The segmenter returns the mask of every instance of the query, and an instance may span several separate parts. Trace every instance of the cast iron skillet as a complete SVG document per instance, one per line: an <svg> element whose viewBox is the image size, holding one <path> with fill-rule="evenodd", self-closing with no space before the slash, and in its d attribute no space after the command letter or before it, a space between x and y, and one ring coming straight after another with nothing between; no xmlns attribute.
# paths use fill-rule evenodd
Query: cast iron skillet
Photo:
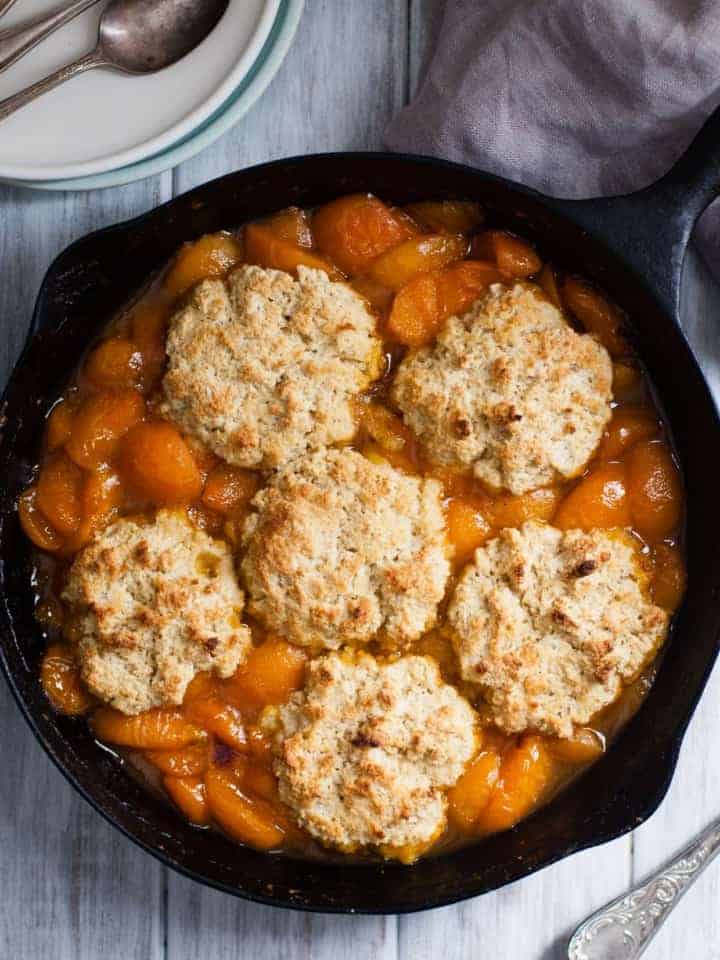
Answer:
<svg viewBox="0 0 720 960"><path fill-rule="evenodd" d="M586 201L554 201L514 183L463 166L421 157L379 154L333 154L294 158L240 171L196 189L135 220L89 235L61 254L50 269L37 300L33 335L5 391L0 449L0 570L2 662L16 699L37 738L66 777L100 813L148 852L194 879L246 898L280 906L331 912L397 913L426 909L474 896L525 876L577 850L609 840L638 826L657 808L669 785L683 734L716 657L720 623L720 569L716 560L720 531L720 502L717 492L720 422L710 394L678 323L679 282L684 252L693 224L720 185L720 111L711 118L683 158L661 181L632 196ZM31 477L45 416L87 344L107 320L183 242L293 204L309 206L356 191L372 191L399 204L425 198L475 198L489 210L493 220L531 239L545 257L594 280L625 308L633 320L636 345L662 398L683 468L689 510L687 533L689 587L656 681L644 705L605 757L551 804L513 830L444 857L422 861L414 866L305 862L242 848L213 833L193 829L168 805L146 792L91 736L84 721L55 716L41 690L37 673L45 639L33 616L31 553L17 521L15 499Z"/></svg>

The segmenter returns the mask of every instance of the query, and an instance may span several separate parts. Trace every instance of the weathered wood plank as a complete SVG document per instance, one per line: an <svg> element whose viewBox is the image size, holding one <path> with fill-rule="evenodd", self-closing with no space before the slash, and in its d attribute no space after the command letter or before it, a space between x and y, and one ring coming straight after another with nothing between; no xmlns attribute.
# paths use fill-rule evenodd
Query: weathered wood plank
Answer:
<svg viewBox="0 0 720 960"><path fill-rule="evenodd" d="M224 894L201 888L192 882L170 872L169 878L168 960L236 960L239 955L245 960L266 960L277 957L286 960L338 960L342 958L356 958L360 960L398 960L395 918L317 915L244 903Z"/></svg>
<svg viewBox="0 0 720 960"><path fill-rule="evenodd" d="M362 3L338 3L333 0L308 0L295 40L288 57L262 99L237 126L211 148L176 170L176 192L181 192L214 177L245 166L285 156L334 150L381 148L384 127L403 101L406 84L407 36L407 6L405 0L366 0Z"/></svg>
<svg viewBox="0 0 720 960"><path fill-rule="evenodd" d="M638 882L669 859L712 819L720 814L720 767L713 761L711 752L717 735L717 719L720 712L720 677L717 671L712 677L688 731L681 751L678 768L667 796L657 813L633 835L633 882ZM720 895L720 875L716 867L707 871L669 919L649 952L651 958L701 957L713 960L720 958L720 916L716 908ZM720 290L695 250L691 250L687 258L683 284L682 310L684 327L718 399L720 392Z"/></svg>
<svg viewBox="0 0 720 960"><path fill-rule="evenodd" d="M45 957L59 960L133 957L159 960L163 955L164 927L164 870L108 825L75 793L43 753L24 722L5 684L0 682L0 768L0 858L3 874L3 908L0 912L0 956L20 958ZM170 197L170 174L138 185L98 194L42 194L0 186L0 264L3 280L0 286L0 377L3 384L23 344L39 284L51 261L69 242L91 230L133 216Z"/></svg>

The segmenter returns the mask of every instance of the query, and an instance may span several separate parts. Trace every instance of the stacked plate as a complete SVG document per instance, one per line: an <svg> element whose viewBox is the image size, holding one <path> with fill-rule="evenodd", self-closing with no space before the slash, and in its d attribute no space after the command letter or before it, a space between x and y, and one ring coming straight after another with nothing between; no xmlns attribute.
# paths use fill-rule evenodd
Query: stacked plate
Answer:
<svg viewBox="0 0 720 960"><path fill-rule="evenodd" d="M0 180L46 190L90 189L127 183L161 172L197 154L223 134L243 116L268 85L286 55L300 19L304 0L230 0L226 14L210 36L180 63L152 76L132 77L104 69L92 71L69 82L17 112L2 123L0 131ZM93 48L104 3L98 5L52 36L0 76L0 99L7 97ZM55 8L59 0L19 0L0 22L0 31Z"/></svg>

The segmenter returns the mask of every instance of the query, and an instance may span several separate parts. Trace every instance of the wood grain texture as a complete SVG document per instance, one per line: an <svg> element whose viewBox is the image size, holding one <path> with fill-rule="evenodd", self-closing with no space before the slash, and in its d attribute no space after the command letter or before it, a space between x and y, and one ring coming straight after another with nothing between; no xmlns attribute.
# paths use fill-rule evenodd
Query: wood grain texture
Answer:
<svg viewBox="0 0 720 960"><path fill-rule="evenodd" d="M175 193L181 193L204 181L242 167L285 156L338 150L382 148L382 134L389 119L403 103L406 89L408 37L408 0L364 0L360 4L330 0L308 0L295 41L285 61L259 104L211 149L177 169L175 176Z"/></svg>
<svg viewBox="0 0 720 960"><path fill-rule="evenodd" d="M197 960L275 960L336 960L340 957L355 960L457 960L489 954L496 960L561 960L569 933L585 916L657 866L720 810L720 769L708 755L720 706L720 680L715 676L689 730L671 792L654 818L629 838L574 856L520 883L466 904L400 919L309 915L252 905L203 888L161 867L115 832L75 794L37 746L4 686L0 685L0 765L0 860L3 866L3 909L0 913L0 960ZM143 183L94 194L45 195L0 186L0 382L4 381L22 346L39 282L53 257L68 243L88 231L138 213L197 184L237 168L285 155L325 150L381 147L385 124L415 86L437 35L444 0L365 0L357 3L308 0L295 45L265 96L237 128L203 154L174 171ZM650 960L674 960L678 957L720 960L719 875L717 866L706 874L647 952ZM720 314L720 291L692 250L683 283L686 328L720 396L720 337L715 323Z"/></svg>
<svg viewBox="0 0 720 960"><path fill-rule="evenodd" d="M22 718L5 683L0 684L0 857L4 903L0 916L0 958L70 960L134 958L152 960L162 957L165 931L164 898L165 869L127 841L80 798L43 753ZM82 194L45 194L0 186L0 324L0 376L3 384L24 342L39 284L52 259L70 242L97 228L131 217L170 197L170 173L121 190Z"/></svg>
<svg viewBox="0 0 720 960"><path fill-rule="evenodd" d="M677 770L666 799L653 817L633 834L633 883L637 882L666 862L712 819L720 815L720 768L715 753L720 707L720 675L716 668L694 716L682 747ZM699 957L703 960L720 960L720 914L716 906L720 900L720 872L715 864L703 875L670 917L648 953L649 958ZM686 261L683 283L683 325L708 380L713 387L716 399L720 399L720 290L697 253L693 249Z"/></svg>

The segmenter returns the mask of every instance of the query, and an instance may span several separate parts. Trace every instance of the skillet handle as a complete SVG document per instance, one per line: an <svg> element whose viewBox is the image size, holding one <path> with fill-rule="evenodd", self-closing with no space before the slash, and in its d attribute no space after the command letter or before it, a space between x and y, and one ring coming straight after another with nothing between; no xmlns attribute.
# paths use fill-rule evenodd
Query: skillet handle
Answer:
<svg viewBox="0 0 720 960"><path fill-rule="evenodd" d="M626 195L585 200L556 200L559 210L596 238L602 241L643 278L666 310L677 319L679 315L680 284L685 253L692 230L701 213L720 193L720 107L707 120L688 148L664 176L641 191Z"/></svg>

